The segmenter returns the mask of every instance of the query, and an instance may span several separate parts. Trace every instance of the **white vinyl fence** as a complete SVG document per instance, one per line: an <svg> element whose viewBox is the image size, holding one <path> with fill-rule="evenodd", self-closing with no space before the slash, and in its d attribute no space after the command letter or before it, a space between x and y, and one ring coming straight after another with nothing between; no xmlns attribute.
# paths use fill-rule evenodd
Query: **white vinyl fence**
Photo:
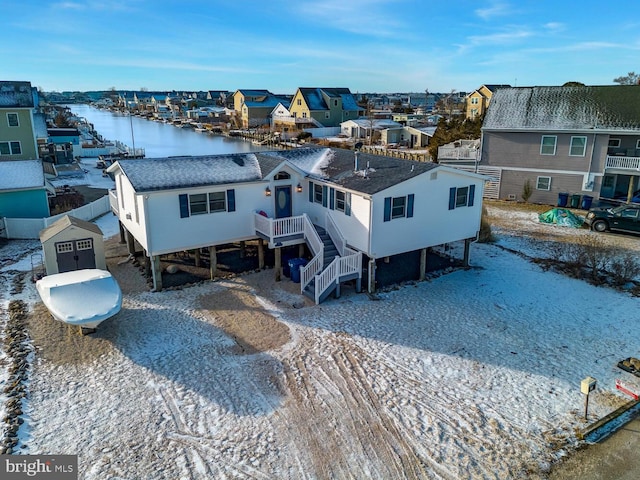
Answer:
<svg viewBox="0 0 640 480"><path fill-rule="evenodd" d="M33 219L31 218L0 218L0 237L11 239L38 239L40 231L53 223L57 220L65 215L69 215L83 220L90 221L101 216L110 211L109 195L105 196L95 201L81 207L50 217Z"/></svg>

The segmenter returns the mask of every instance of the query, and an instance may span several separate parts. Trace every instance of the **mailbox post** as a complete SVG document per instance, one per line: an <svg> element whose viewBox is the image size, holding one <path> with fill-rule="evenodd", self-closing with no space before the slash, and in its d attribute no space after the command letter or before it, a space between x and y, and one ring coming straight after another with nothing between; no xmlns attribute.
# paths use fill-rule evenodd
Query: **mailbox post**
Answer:
<svg viewBox="0 0 640 480"><path fill-rule="evenodd" d="M585 395L585 410L584 417L586 421L588 418L588 408L589 394L595 389L597 380L591 376L584 378L581 382L581 393Z"/></svg>

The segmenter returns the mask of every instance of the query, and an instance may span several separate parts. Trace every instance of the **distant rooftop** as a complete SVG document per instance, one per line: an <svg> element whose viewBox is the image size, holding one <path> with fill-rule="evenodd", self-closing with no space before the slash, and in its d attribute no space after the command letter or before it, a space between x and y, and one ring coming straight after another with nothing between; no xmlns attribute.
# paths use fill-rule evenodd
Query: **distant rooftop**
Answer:
<svg viewBox="0 0 640 480"><path fill-rule="evenodd" d="M34 101L31 84L30 82L16 81L0 81L0 108L34 108Z"/></svg>

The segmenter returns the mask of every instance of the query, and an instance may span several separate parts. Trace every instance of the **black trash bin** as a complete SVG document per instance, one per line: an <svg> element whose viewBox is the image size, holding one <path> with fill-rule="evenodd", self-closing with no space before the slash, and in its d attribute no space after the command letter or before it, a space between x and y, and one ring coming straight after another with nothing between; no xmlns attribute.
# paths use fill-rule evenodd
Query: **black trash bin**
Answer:
<svg viewBox="0 0 640 480"><path fill-rule="evenodd" d="M580 205L580 200L581 196L577 194L575 194L571 196L571 208L578 208Z"/></svg>
<svg viewBox="0 0 640 480"><path fill-rule="evenodd" d="M301 279L300 272L300 267L307 264L307 260L300 258L294 258L290 259L288 263L290 268L291 280L296 283L300 283Z"/></svg>
<svg viewBox="0 0 640 480"><path fill-rule="evenodd" d="M558 194L558 197L557 206L561 207L565 207L567 206L569 194L567 193L562 193L562 192Z"/></svg>
<svg viewBox="0 0 640 480"><path fill-rule="evenodd" d="M588 195L584 195L582 199L582 201L581 208L584 210L589 210L591 207L593 199L593 197Z"/></svg>

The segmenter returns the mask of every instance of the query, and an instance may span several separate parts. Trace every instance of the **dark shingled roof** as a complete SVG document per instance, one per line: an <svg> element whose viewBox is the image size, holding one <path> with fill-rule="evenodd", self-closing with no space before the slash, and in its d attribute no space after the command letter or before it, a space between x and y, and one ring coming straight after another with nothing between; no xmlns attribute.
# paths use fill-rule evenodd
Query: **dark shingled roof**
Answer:
<svg viewBox="0 0 640 480"><path fill-rule="evenodd" d="M282 162L287 161L305 173L309 178L318 179L366 194L373 194L438 167L438 165L430 162L418 162L362 153L358 153L358 166L355 170L355 152L350 150L323 148L301 148L292 150L210 156L176 157L153 159L133 159L121 160L117 162L137 192L260 181L273 172Z"/></svg>
<svg viewBox="0 0 640 480"><path fill-rule="evenodd" d="M506 88L498 89L494 94L483 124L483 129L524 130L580 130L589 129L619 131L640 130L640 86L628 85L615 86L530 87Z"/></svg>
<svg viewBox="0 0 640 480"><path fill-rule="evenodd" d="M430 162L418 162L363 153L358 153L358 162L357 171L355 167L355 152L350 150L322 148L310 148L271 152L264 152L257 157L270 156L288 160L294 165L306 172L310 178L316 178L339 185L345 188L368 194L373 194L417 176L423 173L438 167L438 165ZM317 168L310 169L307 162L310 156L318 160Z"/></svg>
<svg viewBox="0 0 640 480"><path fill-rule="evenodd" d="M303 97L308 107L311 111L328 110L330 109L326 103L323 94L330 98L341 98L343 110L356 111L361 109L357 104L352 94L348 88L310 88L302 87L298 89Z"/></svg>
<svg viewBox="0 0 640 480"><path fill-rule="evenodd" d="M0 81L0 108L27 108L34 107L34 101L30 82L16 81Z"/></svg>

